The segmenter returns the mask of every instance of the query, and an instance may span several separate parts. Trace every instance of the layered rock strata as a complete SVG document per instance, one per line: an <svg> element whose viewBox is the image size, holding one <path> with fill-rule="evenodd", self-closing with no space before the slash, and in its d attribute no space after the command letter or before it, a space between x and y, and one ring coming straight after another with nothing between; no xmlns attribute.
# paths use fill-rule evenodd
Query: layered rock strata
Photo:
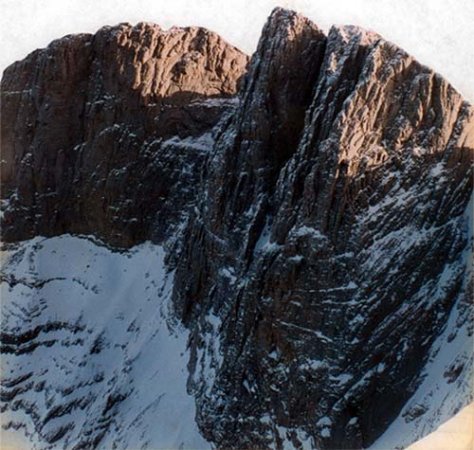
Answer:
<svg viewBox="0 0 474 450"><path fill-rule="evenodd" d="M163 230L176 221L192 197L206 150L212 146L211 128L232 104L228 99L235 95L238 83L245 70L248 58L217 35L202 28L173 28L165 32L157 25L142 23L132 27L128 24L103 28L94 35L73 35L53 42L48 48L34 52L25 59L7 68L2 79L2 197L10 199L3 223L3 237L7 240L23 239L37 235L53 235L68 232L99 235L115 246L127 247L149 238L153 228ZM188 145L190 136L197 139L197 145Z"/></svg>
<svg viewBox="0 0 474 450"><path fill-rule="evenodd" d="M95 35L67 37L7 68L2 83L2 195L4 199L3 239L13 241L41 234L81 233L99 235L111 246L126 247L148 239L174 246L169 262L175 271L173 301L175 314L190 330L189 390L196 398L198 424L204 437L218 448L301 448L342 449L367 448L387 427L419 385L432 344L442 332L453 309L458 310L458 327L472 323L471 204L474 143L474 109L440 76L376 34L352 26L334 27L326 35L306 18L277 7L270 16L246 71L247 57L208 31L193 28L164 31L150 24L104 28ZM469 379L470 363L458 360L447 382Z"/></svg>

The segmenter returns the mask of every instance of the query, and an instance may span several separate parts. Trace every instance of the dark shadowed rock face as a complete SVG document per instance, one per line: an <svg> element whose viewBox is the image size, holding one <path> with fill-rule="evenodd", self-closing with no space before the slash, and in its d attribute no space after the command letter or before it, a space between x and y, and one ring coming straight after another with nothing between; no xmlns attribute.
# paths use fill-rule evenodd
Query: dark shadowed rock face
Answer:
<svg viewBox="0 0 474 450"><path fill-rule="evenodd" d="M454 304L468 302L467 256L470 246L465 215L472 190L471 171L474 139L472 109L442 78L381 37L354 27L331 28L327 38L305 19L278 9L267 22L257 52L252 58L237 113L218 139L215 156L209 161L199 207L188 229L186 251L179 263L175 286L177 308L194 333L190 386L197 398L199 423L207 438L223 448L264 448L290 440L297 447L301 444L298 432L304 429L316 448L359 448L367 446L385 429L414 390L431 344L442 328ZM216 335L216 322L220 341L218 353L210 336ZM295 107L306 110L305 118L292 113ZM302 97L287 94L296 88Z"/></svg>
<svg viewBox="0 0 474 450"><path fill-rule="evenodd" d="M6 69L2 82L2 196L10 198L3 225L4 240L19 240L39 234L52 235L65 232L92 233L102 236L113 245L128 246L148 238L153 232L156 221L161 222L160 233L181 214L194 192L193 186L198 183L201 163L212 144L211 128L233 103L225 100L236 93L238 81L244 72L248 57L216 35L202 28L173 28L165 32L156 25L143 23L133 27L127 24L103 28L94 35L69 36L54 42L46 49L37 51ZM161 205L172 202L174 212L165 207L167 218L156 217ZM200 145L187 145L189 136L202 136Z"/></svg>
<svg viewBox="0 0 474 450"><path fill-rule="evenodd" d="M290 442L298 449L304 436L318 449L366 447L386 429L416 388L433 341L441 332L453 307L459 308L461 320L470 321L472 284L469 259L472 244L467 225L472 185L472 163L474 144L474 111L445 80L381 37L354 27L333 27L327 36L308 20L292 12L276 9L268 20L242 83L238 99L231 99L248 60L213 33L194 28L164 31L148 24L104 28L95 35L67 37L7 68L2 83L2 197L6 199L3 223L4 238L12 241L40 234L95 233L113 245L128 246L149 238L176 243L172 261L175 267L174 310L192 332L189 389L196 398L198 424L204 436L218 448L281 448Z"/></svg>

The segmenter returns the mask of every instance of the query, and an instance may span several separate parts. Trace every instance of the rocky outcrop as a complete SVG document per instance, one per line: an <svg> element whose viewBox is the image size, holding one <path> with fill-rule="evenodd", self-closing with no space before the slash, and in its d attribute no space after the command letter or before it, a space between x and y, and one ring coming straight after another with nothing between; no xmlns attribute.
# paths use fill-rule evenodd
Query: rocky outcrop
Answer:
<svg viewBox="0 0 474 450"><path fill-rule="evenodd" d="M366 448L386 429L418 386L433 343L445 327L452 309L457 308L459 328L472 320L471 233L469 229L474 143L474 110L444 79L380 36L352 26L332 27L327 36L306 18L279 8L270 15L237 97L232 99L247 62L246 57L211 33L198 29L162 31L151 25L109 27L94 35L63 39L8 69L2 82L4 155L3 196L8 200L4 215L4 236L11 241L39 234L95 233L112 245L128 246L146 239L176 244L169 260L175 270L173 301L175 314L190 329L189 391L195 395L198 425L205 438L219 448ZM468 377L469 364L459 364L448 378Z"/></svg>
<svg viewBox="0 0 474 450"><path fill-rule="evenodd" d="M127 24L103 28L94 35L67 36L6 69L2 82L2 196L9 199L3 224L3 238L7 240L23 239L37 235L53 235L66 232L97 234L116 246L130 246L151 236L157 220L162 231L183 210L193 194L192 186L198 183L201 164L212 139L210 131L226 109L232 109L232 102L225 101L236 93L238 82L245 70L247 57L213 33L201 28L173 28L165 32L157 25L142 23L135 26ZM160 215L160 205L167 202L175 203L173 215L167 210ZM187 145L186 137L201 137L199 146Z"/></svg>
<svg viewBox="0 0 474 450"><path fill-rule="evenodd" d="M446 81L376 34L353 27L333 27L326 38L304 18L278 9L270 17L252 61L236 119L221 134L218 153L209 163L200 206L188 230L186 252L179 264L175 288L178 311L194 332L191 386L197 398L199 424L206 437L220 448L263 448L293 444L297 448L310 437L313 448L365 448L385 429L415 389L430 346L446 322L453 304L465 309L464 320L468 320L468 266L465 261L470 249L466 213L472 189L473 110ZM281 59L292 63L287 68L277 61L275 69L287 80L297 80L306 117L295 128L285 95L275 100L272 62ZM291 60L292 53L301 54L301 47L312 53L300 60ZM219 336L219 351L210 336ZM263 57L271 48L272 58Z"/></svg>

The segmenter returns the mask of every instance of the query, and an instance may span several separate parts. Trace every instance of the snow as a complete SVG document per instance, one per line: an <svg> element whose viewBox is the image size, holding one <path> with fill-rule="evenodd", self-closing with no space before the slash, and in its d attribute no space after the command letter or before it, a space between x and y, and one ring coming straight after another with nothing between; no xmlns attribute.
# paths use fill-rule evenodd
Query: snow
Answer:
<svg viewBox="0 0 474 450"><path fill-rule="evenodd" d="M230 284L234 284L237 280L237 277L235 276L235 272L233 268L229 266L230 267L225 267L220 269L220 273L223 277L228 279Z"/></svg>
<svg viewBox="0 0 474 450"><path fill-rule="evenodd" d="M1 199L0 202L0 219L4 219L3 218L5 212L8 208L10 203L10 199ZM1 160L0 162L1 164Z"/></svg>
<svg viewBox="0 0 474 450"><path fill-rule="evenodd" d="M254 253L261 252L264 248L268 246L270 242L271 232L271 227L269 223L266 223L255 245Z"/></svg>
<svg viewBox="0 0 474 450"><path fill-rule="evenodd" d="M333 288L321 289L317 290L320 292L330 292L348 290L354 290L358 288L358 286L355 282L351 281L347 284L342 286L338 286Z"/></svg>
<svg viewBox="0 0 474 450"><path fill-rule="evenodd" d="M327 363L325 361L321 360L307 359L305 363L300 366L304 369L308 368L308 369L316 371L327 367Z"/></svg>
<svg viewBox="0 0 474 450"><path fill-rule="evenodd" d="M378 34L372 31L366 30L360 27L352 25L346 25L342 26L332 26L330 32L337 32L343 41L343 42L347 44L353 40L357 40L359 45L369 45L381 38Z"/></svg>
<svg viewBox="0 0 474 450"><path fill-rule="evenodd" d="M320 435L321 433L321 436L325 438L329 438L331 435L331 433L330 428L325 427L325 428L322 429Z"/></svg>
<svg viewBox="0 0 474 450"><path fill-rule="evenodd" d="M258 240L257 241L254 248L254 254L256 255L257 253L264 252L271 253L279 250L282 246L275 242L271 242L271 225L268 220L263 228ZM255 214L252 212L253 216Z"/></svg>
<svg viewBox="0 0 474 450"><path fill-rule="evenodd" d="M331 380L336 382L341 385L347 384L353 377L353 375L348 373L343 373L337 376L331 376Z"/></svg>
<svg viewBox="0 0 474 450"><path fill-rule="evenodd" d="M49 420L43 431L53 431L59 427L73 427L53 448L72 447L87 431L92 430L111 395L122 399L113 408L113 420L101 443L104 448L210 448L209 444L201 437L195 422L194 399L186 393L188 352L187 348L188 332L172 321L170 298L174 274L166 269L163 248L147 242L126 252L113 252L94 239L66 235L50 239L38 238L22 243L3 253L2 314L2 331L18 334L49 323L69 325L39 332L36 342L44 343L31 352L18 355L5 354L2 363L3 378L14 379L32 372L20 385L45 382L47 387L38 390L29 388L16 397L34 405L43 422L55 407L70 405L70 411ZM454 308L443 332L434 343L420 386L385 433L372 445L371 450L393 449L408 445L434 430L470 401L473 358L466 311L457 304ZM198 349L197 362L209 388L222 362L219 335L222 322L214 310L205 317L202 348ZM429 230L415 230L407 227L377 238L371 247L375 261L364 263L377 272L387 248L393 248L393 257L423 239L429 239ZM31 420L21 409L5 413L1 422L23 423L33 448L42 448ZM457 265L463 266L467 260L446 265L436 284L441 291L446 281L452 278ZM277 321L280 325L309 333L327 343L330 339L317 330L286 321ZM294 448L288 434L295 431L307 440L302 444L311 449L311 440L301 431L278 427L285 448ZM267 223L256 246L256 251L267 251L276 244L270 243L270 228ZM387 370L385 363L378 363L350 389L354 389L375 374ZM292 231L292 235L325 238L316 230L306 226ZM232 284L238 282L234 269L229 266L221 269L219 274ZM321 437L330 437L332 424L323 418L318 422ZM302 370L317 370L325 366L323 361L308 360L300 366ZM350 373L330 377L343 386L353 378ZM453 380L448 374L452 367L463 367L461 374ZM334 290L358 289L357 283L350 281ZM472 205L468 206L465 220L472 225ZM364 315L357 314L351 324L364 320ZM253 385L244 379L243 384L250 393ZM74 401L81 401L84 407L74 407ZM354 425L357 420L354 416L348 423ZM432 290L432 301L439 294ZM279 358L275 351L270 357Z"/></svg>
<svg viewBox="0 0 474 450"><path fill-rule="evenodd" d="M460 407L467 405L473 399L472 386L472 380L474 372L474 356L472 350L472 337L470 327L472 323L472 309L467 305L463 305L458 302L453 308L445 328L433 344L428 361L422 373L423 380L414 394L405 405L399 415L380 438L369 448L373 450L384 450L404 447L414 442L433 431L457 413ZM473 238L473 199L471 198L463 218L468 225L467 235ZM472 258L471 249L468 245L465 251L461 262L472 271ZM458 376L449 376L453 368L462 368ZM470 277L469 273L465 276L466 282ZM418 417L416 411L422 412Z"/></svg>
<svg viewBox="0 0 474 450"><path fill-rule="evenodd" d="M195 150L201 152L208 152L212 150L214 144L214 140L212 132L206 132L199 136L190 136L181 139L177 136L173 136L173 137L162 142L163 147L171 146L179 148L185 150Z"/></svg>
<svg viewBox="0 0 474 450"><path fill-rule="evenodd" d="M472 450L474 447L474 403L466 407L455 416L439 427L439 429L417 442L409 446L406 450Z"/></svg>
<svg viewBox="0 0 474 450"><path fill-rule="evenodd" d="M33 92L33 90L31 89L27 89L25 90L7 91L3 91L3 94L7 96L10 95L15 95L32 94Z"/></svg>
<svg viewBox="0 0 474 450"><path fill-rule="evenodd" d="M473 319L460 317L466 312L458 305L454 307L444 332L436 340L431 351L429 360L422 373L423 381L414 394L406 404L399 415L382 436L372 445L371 450L384 450L409 445L434 430L454 415L460 407L467 404L472 398L472 390L471 386L474 370L473 366L472 339L469 333L469 323ZM463 368L458 377L448 375L453 368ZM422 411L421 415L417 416L416 411ZM457 325L463 323L461 327Z"/></svg>
<svg viewBox="0 0 474 450"><path fill-rule="evenodd" d="M207 387L205 391L209 394L216 378L219 369L223 362L220 346L220 338L219 340L220 329L222 325L221 319L212 311L207 314L205 318L205 328L200 329L200 333L203 337L202 347L201 345L197 351L197 362L199 369L194 374L194 380L196 384L200 384L202 380Z"/></svg>
<svg viewBox="0 0 474 450"><path fill-rule="evenodd" d="M292 323L280 320L277 320L276 322L286 327L293 328L315 335L317 338L325 342L330 342L331 340L330 338L326 336L318 330L313 329L305 327Z"/></svg>
<svg viewBox="0 0 474 450"><path fill-rule="evenodd" d="M310 236L315 239L318 239L325 240L326 238L320 231L312 227L306 226L302 226L297 228L293 228L291 231L291 235L295 237L301 237Z"/></svg>
<svg viewBox="0 0 474 450"><path fill-rule="evenodd" d="M318 420L319 421L315 424L318 426L328 426L328 427L332 425L332 421L331 420L328 416L325 416Z"/></svg>
<svg viewBox="0 0 474 450"><path fill-rule="evenodd" d="M445 170L445 167L443 162L439 162L431 168L430 175L433 177L440 177L441 173L442 175Z"/></svg>
<svg viewBox="0 0 474 450"><path fill-rule="evenodd" d="M314 450L314 446L311 438L304 430L297 428L288 428L277 424L276 429L278 435L282 442L282 448L285 450ZM292 441L291 436L296 437L300 444L301 445L295 446ZM262 422L271 423L272 419L266 415ZM274 444L274 449L276 450L280 448Z"/></svg>
<svg viewBox="0 0 474 450"><path fill-rule="evenodd" d="M35 384L45 383L44 389L28 389L16 396L35 405L36 411L46 424L41 433L51 432L61 426L69 426L72 430L50 448L72 447L89 431L95 428L109 397L120 399L113 408L113 418L101 443L102 448L184 448L202 449L211 447L201 436L196 425L194 399L186 392L188 355L187 348L188 332L176 324L171 327L170 300L174 273L166 271L163 248L147 242L125 252L114 252L90 238L65 235L47 239L38 237L20 244L2 254L4 276L10 283L1 283L2 315L2 331L18 333L51 323L60 324L54 329L43 328L35 342L53 342L50 346L40 345L31 351L17 355L6 353L2 359L3 379L13 379L32 371ZM24 423L32 448L43 448L30 417L20 409L2 414L2 423ZM62 405L71 405L70 410L47 420L49 412ZM80 401L81 407L73 406Z"/></svg>
<svg viewBox="0 0 474 450"><path fill-rule="evenodd" d="M215 107L223 107L238 106L240 101L238 95L233 97L220 97L199 99L192 102L193 107L195 105L212 108Z"/></svg>

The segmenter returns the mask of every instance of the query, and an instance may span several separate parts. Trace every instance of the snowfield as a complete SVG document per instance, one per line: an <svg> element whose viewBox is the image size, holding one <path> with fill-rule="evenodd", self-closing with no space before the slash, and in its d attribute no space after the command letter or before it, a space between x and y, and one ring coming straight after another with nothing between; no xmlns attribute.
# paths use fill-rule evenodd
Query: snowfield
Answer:
<svg viewBox="0 0 474 450"><path fill-rule="evenodd" d="M31 449L79 448L100 443L100 448L139 449L206 449L211 447L199 433L195 420L194 398L187 394L188 332L172 318L170 299L174 273L166 269L164 248L147 242L124 252L112 251L95 239L64 235L52 238L36 238L9 247L2 255L2 389L4 439L19 443L25 434ZM428 434L444 423L472 399L472 322L460 316L472 310L455 305L445 329L433 346L430 359L424 371L424 381L386 432L371 446L371 450L401 449ZM303 440L305 447L312 448L309 440ZM469 369L456 376L460 367ZM284 448L292 448L288 440Z"/></svg>
<svg viewBox="0 0 474 450"><path fill-rule="evenodd" d="M471 403L453 417L443 424L435 431L407 448L407 450L472 450L474 447L474 403Z"/></svg>
<svg viewBox="0 0 474 450"><path fill-rule="evenodd" d="M2 382L6 409L2 415L2 424L11 432L17 429L26 434L32 448L70 448L100 441L100 448L187 448L200 449L209 448L209 444L200 436L194 419L195 411L194 399L186 392L188 354L186 347L188 332L178 324L171 324L169 303L174 273L166 271L163 248L147 242L126 252L114 252L92 239L64 235L47 239L39 237L14 246L3 254L3 280L1 285L3 346L2 351ZM10 342L7 337L14 334L21 337L21 342Z"/></svg>

